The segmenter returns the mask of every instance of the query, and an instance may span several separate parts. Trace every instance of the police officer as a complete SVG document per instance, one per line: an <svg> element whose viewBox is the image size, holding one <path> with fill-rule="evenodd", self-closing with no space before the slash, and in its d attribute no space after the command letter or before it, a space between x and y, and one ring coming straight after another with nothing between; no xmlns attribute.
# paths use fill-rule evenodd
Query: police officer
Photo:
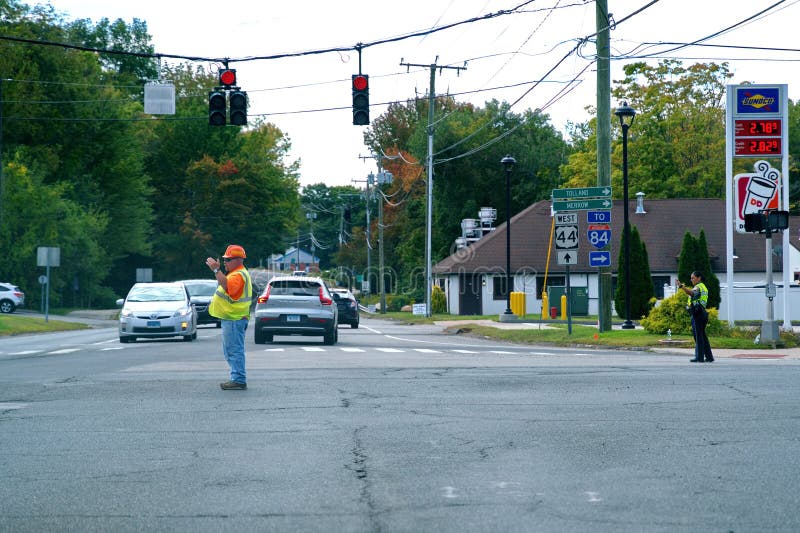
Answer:
<svg viewBox="0 0 800 533"><path fill-rule="evenodd" d="M698 270L691 273L691 279L692 287L688 287L679 281L678 288L688 295L689 299L687 308L691 315L692 330L695 341L695 357L689 362L713 362L714 360L708 338L705 331L708 321L708 313L706 309L708 301L708 290L703 281L703 276Z"/></svg>

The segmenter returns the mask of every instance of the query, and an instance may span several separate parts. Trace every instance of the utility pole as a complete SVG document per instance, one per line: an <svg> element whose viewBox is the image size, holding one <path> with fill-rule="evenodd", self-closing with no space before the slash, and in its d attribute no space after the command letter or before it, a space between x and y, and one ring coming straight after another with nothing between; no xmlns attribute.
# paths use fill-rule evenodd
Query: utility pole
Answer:
<svg viewBox="0 0 800 533"><path fill-rule="evenodd" d="M597 185L601 187L611 185L611 171L610 154L611 150L610 133L611 128L610 115L610 19L607 6L607 0L596 0L597 56L597 122ZM598 285L598 309L599 331L610 331L612 327L611 318L612 276L610 266L599 268Z"/></svg>
<svg viewBox="0 0 800 533"><path fill-rule="evenodd" d="M461 67L445 66L439 66L434 63L427 65L406 63L401 59L400 66L406 66L409 71L411 67L430 67L429 103L428 124L427 128L428 140L427 167L427 199L426 222L426 286L425 290L426 316L431 317L432 272L432 223L433 201L433 150L434 128L435 82L435 74L437 69L441 72L445 69L452 69L457 71L466 70L466 66Z"/></svg>

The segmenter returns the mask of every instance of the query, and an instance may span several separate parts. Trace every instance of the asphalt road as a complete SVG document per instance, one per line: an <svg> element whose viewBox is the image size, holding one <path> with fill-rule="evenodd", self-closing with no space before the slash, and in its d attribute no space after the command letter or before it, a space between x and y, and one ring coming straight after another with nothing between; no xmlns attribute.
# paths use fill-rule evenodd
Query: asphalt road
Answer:
<svg viewBox="0 0 800 533"><path fill-rule="evenodd" d="M356 532L433 531L800 531L798 493L800 360L721 360L709 365L691 365L685 356L605 350L556 349L511 345L456 335L443 335L437 326L405 326L366 319L358 330L341 328L339 345L325 347L320 339L280 338L277 344L255 345L248 331L248 391L221 391L217 384L227 378L218 329L202 328L197 342L157 341L120 345L113 328L0 339L0 531L331 531Z"/></svg>

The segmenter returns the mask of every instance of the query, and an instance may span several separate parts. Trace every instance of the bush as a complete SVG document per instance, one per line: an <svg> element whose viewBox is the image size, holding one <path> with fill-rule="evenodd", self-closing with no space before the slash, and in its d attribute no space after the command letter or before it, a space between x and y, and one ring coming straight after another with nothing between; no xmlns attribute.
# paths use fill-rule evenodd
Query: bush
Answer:
<svg viewBox="0 0 800 533"><path fill-rule="evenodd" d="M648 316L642 319L640 323L649 333L658 334L666 334L670 328L673 334L692 335L691 318L686 309L688 298L683 292L679 291L671 297L663 299L659 305L651 310ZM719 320L718 310L712 307L709 311L709 318L706 333L710 335L721 335L727 333L729 329L727 325Z"/></svg>
<svg viewBox="0 0 800 533"><path fill-rule="evenodd" d="M447 304L446 297L442 288L437 285L434 285L432 290L431 299L431 313L436 314L443 314L447 312Z"/></svg>
<svg viewBox="0 0 800 533"><path fill-rule="evenodd" d="M413 300L409 296L401 294L391 294L386 296L386 301L387 311L399 312L403 306L411 304Z"/></svg>

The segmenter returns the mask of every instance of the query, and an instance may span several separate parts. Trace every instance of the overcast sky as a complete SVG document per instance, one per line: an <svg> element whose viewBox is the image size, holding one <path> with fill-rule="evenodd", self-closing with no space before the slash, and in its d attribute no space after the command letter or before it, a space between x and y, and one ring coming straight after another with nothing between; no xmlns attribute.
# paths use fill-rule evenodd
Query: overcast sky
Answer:
<svg viewBox="0 0 800 533"><path fill-rule="evenodd" d="M541 0L529 2L516 13L464 24L428 35L364 47L361 58L362 72L370 76L371 118L385 112L385 103L427 95L430 68L402 67L400 62L468 67L464 71L444 70L436 75L436 94L449 93L480 106L491 99L516 103L512 109L520 114L527 109L544 109L556 128L563 131L567 121L582 122L588 118L584 108L595 105L594 41L590 41L571 54L579 39L595 33L595 2L582 0ZM222 1L192 0L54 0L49 3L68 18L145 20L157 53L237 59L364 45L475 18L525 4L525 0L406 0L402 2L334 0L286 1L256 0ZM735 76L732 82L787 83L791 100L800 99L800 54L796 36L800 10L800 0L618 0L608 0L608 8L617 24L611 33L613 55L653 53L690 63L727 60ZM265 115L292 139L291 160L301 159L301 184L355 185L376 167L374 161L358 158L370 155L363 143L363 127L352 126L350 76L358 71L358 53L351 51L279 59L230 62L238 72L239 85L250 94L250 115ZM694 42L754 16L776 3L776 7L737 28L708 40L704 44L795 49L791 51L746 50L742 48L696 46L665 52L676 47L643 43ZM612 79L621 79L621 65L641 59L612 60ZM206 68L217 69L220 63L203 63Z"/></svg>

